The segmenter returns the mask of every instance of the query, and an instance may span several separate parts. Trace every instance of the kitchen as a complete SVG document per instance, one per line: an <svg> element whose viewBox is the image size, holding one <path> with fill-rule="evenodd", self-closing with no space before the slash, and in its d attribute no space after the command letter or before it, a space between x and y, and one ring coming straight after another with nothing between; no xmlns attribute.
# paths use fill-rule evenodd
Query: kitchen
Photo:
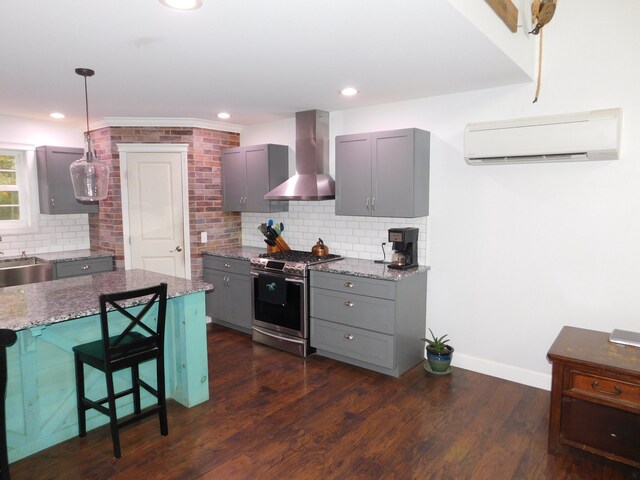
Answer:
<svg viewBox="0 0 640 480"><path fill-rule="evenodd" d="M449 333L456 348L453 365L548 390L551 370L545 355L563 324L604 331L620 328L637 331L637 254L638 234L635 158L640 148L633 132L637 130L638 93L634 85L640 71L632 61L638 34L629 19L637 7L630 2L599 10L595 2L562 2L545 35L542 92L538 103L532 104L534 82L362 107L331 110L331 140L337 135L410 127L431 131L444 142L445 152L431 161L430 209L428 218L398 222L390 219L346 219L336 216L333 201L291 202L288 212L272 215L286 226L285 237L290 246L308 250L317 240L319 230L333 252L374 260L381 257L380 247L390 227L417 226L421 234L420 264L429 265L427 324L436 332ZM468 122L610 108L624 108L621 157L618 161L470 168L464 163L462 133ZM61 249L89 247L88 219L71 215L64 219L44 218L45 227L64 234L47 233L44 238L25 238L2 234L1 251L18 254L26 240L28 254L52 243ZM82 145L81 132L54 124L3 117L0 122L4 138L18 143ZM296 121L293 117L244 127L238 139L243 146L270 143L294 146ZM265 245L256 227L269 217L247 213L236 220L242 232L242 244L256 247ZM481 338L502 345L499 352L487 351ZM210 243L200 248L216 248L214 230L209 230ZM26 130L39 131L39 140L27 139ZM91 97L100 96L95 86Z"/></svg>

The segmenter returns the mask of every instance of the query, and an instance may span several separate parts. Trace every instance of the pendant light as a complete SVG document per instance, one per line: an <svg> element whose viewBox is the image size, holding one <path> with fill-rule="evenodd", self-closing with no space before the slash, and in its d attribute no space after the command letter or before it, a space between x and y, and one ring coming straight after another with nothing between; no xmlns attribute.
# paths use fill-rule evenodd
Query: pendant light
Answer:
<svg viewBox="0 0 640 480"><path fill-rule="evenodd" d="M108 183L110 170L108 165L95 159L90 137L89 132L88 96L87 91L87 78L96 74L93 70L85 68L76 68L75 73L84 77L85 93L86 121L86 127L85 138L87 145L85 156L82 158L73 162L70 166L70 172L74 190L75 197L81 201L95 201L104 200L107 196Z"/></svg>

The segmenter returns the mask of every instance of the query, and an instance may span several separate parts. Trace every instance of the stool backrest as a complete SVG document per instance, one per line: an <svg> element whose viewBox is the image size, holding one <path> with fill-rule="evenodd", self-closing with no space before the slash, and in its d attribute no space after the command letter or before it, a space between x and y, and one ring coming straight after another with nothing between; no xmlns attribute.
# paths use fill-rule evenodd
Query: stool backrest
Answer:
<svg viewBox="0 0 640 480"><path fill-rule="evenodd" d="M152 351L163 351L166 314L167 292L167 283L162 283L156 286L139 289L100 295L100 316L105 359L108 364L115 358L122 360L132 356L136 357ZM127 300L133 300L140 299L133 304L142 306L138 313L134 314L118 303ZM119 328L110 328L110 318L115 317L114 312L122 314L117 316ZM156 315L157 321L153 322L154 315L147 315L157 303ZM122 328L122 318L129 321Z"/></svg>

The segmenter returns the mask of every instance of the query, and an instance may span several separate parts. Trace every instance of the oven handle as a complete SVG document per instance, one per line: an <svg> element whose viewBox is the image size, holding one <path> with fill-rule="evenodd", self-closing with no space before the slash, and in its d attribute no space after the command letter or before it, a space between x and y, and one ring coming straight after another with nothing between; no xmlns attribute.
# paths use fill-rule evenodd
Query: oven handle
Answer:
<svg viewBox="0 0 640 480"><path fill-rule="evenodd" d="M303 285L305 284L305 282L303 278L297 278L285 277L285 281L288 282L295 283ZM251 275L255 277L258 277L260 273L265 273L276 276L284 276L282 275L274 274L266 272L257 272L251 271L250 274Z"/></svg>
<svg viewBox="0 0 640 480"><path fill-rule="evenodd" d="M273 338L275 339L296 343L303 344L307 343L305 339L297 339L288 337L286 338L282 338L284 337L269 332L264 329L261 328L254 325L252 329L260 333Z"/></svg>

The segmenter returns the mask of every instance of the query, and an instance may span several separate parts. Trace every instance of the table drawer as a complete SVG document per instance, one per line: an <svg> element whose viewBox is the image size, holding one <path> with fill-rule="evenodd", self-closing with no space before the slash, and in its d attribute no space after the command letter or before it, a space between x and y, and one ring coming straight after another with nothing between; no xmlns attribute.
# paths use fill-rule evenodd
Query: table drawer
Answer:
<svg viewBox="0 0 640 480"><path fill-rule="evenodd" d="M95 258L60 262L55 262L56 278L58 279L77 276L87 275L104 272L113 271L113 257L101 257Z"/></svg>
<svg viewBox="0 0 640 480"><path fill-rule="evenodd" d="M317 288L311 288L310 316L317 318L387 334L393 334L395 330L395 301L345 293Z"/></svg>
<svg viewBox="0 0 640 480"><path fill-rule="evenodd" d="M614 378L587 373L577 370L571 370L570 391L582 394L603 400L614 405L617 404L634 407L640 409L640 383L624 381Z"/></svg>
<svg viewBox="0 0 640 480"><path fill-rule="evenodd" d="M203 255L203 268L207 268L212 269L225 271L238 274L246 275L250 275L250 262L247 260L234 259L222 257L218 257L209 255Z"/></svg>
<svg viewBox="0 0 640 480"><path fill-rule="evenodd" d="M352 294L364 295L379 298L394 300L396 296L396 282L366 278L348 275L311 271L310 286L315 287L347 293Z"/></svg>
<svg viewBox="0 0 640 480"><path fill-rule="evenodd" d="M390 369L394 367L394 349L395 341L393 336L383 334L314 318L310 320L311 327L310 336L311 346L316 348L354 359Z"/></svg>

